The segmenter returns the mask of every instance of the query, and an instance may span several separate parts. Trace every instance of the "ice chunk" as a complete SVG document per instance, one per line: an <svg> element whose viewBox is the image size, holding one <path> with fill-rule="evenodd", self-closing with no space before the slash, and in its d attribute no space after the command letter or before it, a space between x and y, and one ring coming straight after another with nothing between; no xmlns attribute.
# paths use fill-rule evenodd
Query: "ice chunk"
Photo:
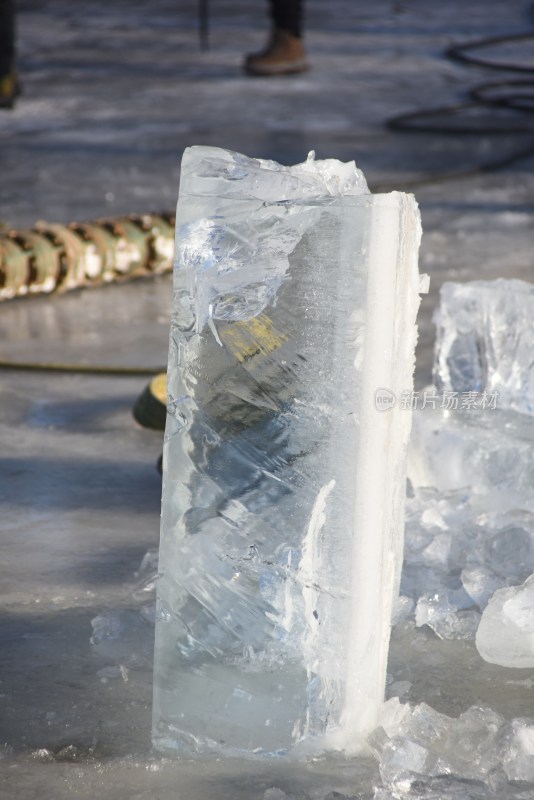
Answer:
<svg viewBox="0 0 534 800"><path fill-rule="evenodd" d="M263 800L291 800L285 792L279 788L273 787L265 790Z"/></svg>
<svg viewBox="0 0 534 800"><path fill-rule="evenodd" d="M436 774L436 759L433 753L424 746L405 738L394 738L387 742L383 750L380 765L380 773L382 781L387 785L392 786L404 785L408 788L417 776Z"/></svg>
<svg viewBox="0 0 534 800"><path fill-rule="evenodd" d="M414 609L414 603L412 599L404 595L399 595L394 604L391 623L394 626L409 619Z"/></svg>
<svg viewBox="0 0 534 800"><path fill-rule="evenodd" d="M438 389L460 392L475 391L498 392L498 406L531 414L534 410L534 363L532 359L532 343L534 336L534 286L523 281L499 279L494 281L475 281L464 284L446 283L442 286L440 306L434 318L437 329L436 355L434 381Z"/></svg>
<svg viewBox="0 0 534 800"><path fill-rule="evenodd" d="M397 700L391 700L384 704L380 719L381 725L369 738L370 748L379 761L381 777L386 786L408 791L414 781L445 775L468 780L490 781L492 774L503 767L501 739L507 725L502 716L490 709L473 706L455 719L439 713L424 703L413 707L400 705Z"/></svg>
<svg viewBox="0 0 534 800"><path fill-rule="evenodd" d="M417 626L428 625L441 639L474 639L480 618L479 613L473 609L460 610L457 606L452 604L447 594L439 593L427 593L418 599L415 618Z"/></svg>
<svg viewBox="0 0 534 800"><path fill-rule="evenodd" d="M154 741L161 748L242 750L267 753L286 751L298 742L307 749L337 748L357 749L374 725L383 696L391 611L401 567L406 445L410 428L410 411L380 405L380 400L411 388L419 282L416 261L420 230L416 201L399 193L371 196L355 166L312 160L291 169L211 148L190 148L184 155L177 216L176 261L168 378L168 415L165 439L162 529L156 622Z"/></svg>
<svg viewBox="0 0 534 800"><path fill-rule="evenodd" d="M534 515L529 508L534 508L534 439L530 417L513 411L450 411L426 409L415 411L408 465L411 493L407 503L405 562L402 580L402 592L418 603L418 624L429 624L443 638L459 638L468 633L454 616L464 617L464 622L476 622L476 612L468 611L475 603L481 611L496 590L521 583L534 571Z"/></svg>
<svg viewBox="0 0 534 800"><path fill-rule="evenodd" d="M97 675L100 679L104 683L111 679L112 680L120 678L125 682L129 681L128 675L129 671L128 668L123 665L110 665L102 668L97 671Z"/></svg>
<svg viewBox="0 0 534 800"><path fill-rule="evenodd" d="M156 585L158 578L158 567L159 553L158 549L150 549L145 553L137 571L133 574L137 581L133 591L133 595L136 600L142 603L152 599L155 607ZM152 610L148 613L153 616Z"/></svg>
<svg viewBox="0 0 534 800"><path fill-rule="evenodd" d="M508 667L527 668L534 666L534 573L520 586L501 589L494 594L483 613L476 637L476 645L480 654L486 661Z"/></svg>
<svg viewBox="0 0 534 800"><path fill-rule="evenodd" d="M504 770L509 780L534 782L534 720L518 718L512 721L501 745L503 752L502 760Z"/></svg>
<svg viewBox="0 0 534 800"><path fill-rule="evenodd" d="M461 578L463 586L468 594L481 609L485 608L490 598L496 590L502 587L502 578L500 578L484 565L463 569L461 573Z"/></svg>
<svg viewBox="0 0 534 800"><path fill-rule="evenodd" d="M530 416L512 411L445 411L424 409L415 412L408 464L408 470L412 491L407 506L405 562L401 586L403 593L417 602L417 625L427 624L442 638L472 638L478 617L496 590L524 582L534 570L534 437Z"/></svg>
<svg viewBox="0 0 534 800"><path fill-rule="evenodd" d="M153 627L154 619L150 617L151 606L141 606L141 607L102 612L91 621L93 632L90 640L94 653L104 658L108 665L112 662L118 665L119 673L125 682L128 678L128 670L132 667L136 667L148 664L152 661L153 638ZM111 674L101 673L100 678L111 678Z"/></svg>
<svg viewBox="0 0 534 800"><path fill-rule="evenodd" d="M430 747L434 749L438 749L448 735L451 722L451 718L438 712L430 706L425 703L421 703L413 708L410 715L405 717L403 721L406 729L409 733L413 740Z"/></svg>
<svg viewBox="0 0 534 800"><path fill-rule="evenodd" d="M409 705L400 703L398 698L392 698L384 703L379 714L379 727L383 730L387 737L395 736L405 723L412 710Z"/></svg>
<svg viewBox="0 0 534 800"><path fill-rule="evenodd" d="M531 357L531 333L534 322L534 287L522 281L500 279L492 282L476 281L466 284L447 283L442 287L440 307L435 315L437 333L434 380L441 399L436 410L428 406L415 413L413 444L410 452L409 475L414 487L433 486L441 492L469 487L471 493L480 497L479 507L489 510L521 508L534 510L534 435L530 415L534 408L534 364Z"/></svg>
<svg viewBox="0 0 534 800"><path fill-rule="evenodd" d="M413 434L410 448L408 472L413 487L434 487L441 492L465 490L470 496L471 505L484 510L534 509L534 428L531 417L517 412L502 410L462 410L459 406L456 410L432 409L416 410L413 415Z"/></svg>
<svg viewBox="0 0 534 800"><path fill-rule="evenodd" d="M96 645L103 641L110 640L112 641L120 638L124 630L124 622L120 613L116 612L109 612L98 615L90 621L93 631L90 641L91 644Z"/></svg>
<svg viewBox="0 0 534 800"><path fill-rule="evenodd" d="M488 533L475 523L466 491L445 493L440 493L433 489L417 487L411 492L407 502L407 513L405 559L401 583L401 591L406 599L404 616L394 616L394 624L410 617L409 600L415 607L415 621L417 626L428 625L441 639L473 639L480 616L479 609L475 607L476 599L471 596L462 582L463 570L468 583L467 573L469 568L474 569L480 565L485 539L498 536L502 532L492 530ZM506 578L498 577L498 587L503 586ZM431 440L426 446L432 447Z"/></svg>
<svg viewBox="0 0 534 800"><path fill-rule="evenodd" d="M157 574L159 555L159 550L156 548L151 548L146 552L141 561L138 569L134 574L136 578L144 578L147 574L151 576Z"/></svg>
<svg viewBox="0 0 534 800"><path fill-rule="evenodd" d="M370 194L364 175L353 162L343 163L333 159L316 161L312 150L305 162L288 168L271 160L257 159L223 149L208 147L192 147L185 151L181 167L181 193L189 187L194 187L198 197L207 198L210 205L216 209L218 199L224 206L228 200L240 202L250 200L276 204L281 202L320 199L330 196ZM181 205L182 217L198 218L193 203L186 209Z"/></svg>
<svg viewBox="0 0 534 800"><path fill-rule="evenodd" d="M447 736L450 719L425 704L413 707L401 706L395 698L385 704L380 717L381 727L370 736L369 741L372 751L379 761L381 778L386 786L409 790L411 783L419 777L439 774L443 772L450 772L440 755L440 745Z"/></svg>
<svg viewBox="0 0 534 800"><path fill-rule="evenodd" d="M445 752L452 766L454 773L465 778L487 780L492 770L496 769L500 764L499 738L504 722L503 717L491 709L472 706L452 723L445 747Z"/></svg>

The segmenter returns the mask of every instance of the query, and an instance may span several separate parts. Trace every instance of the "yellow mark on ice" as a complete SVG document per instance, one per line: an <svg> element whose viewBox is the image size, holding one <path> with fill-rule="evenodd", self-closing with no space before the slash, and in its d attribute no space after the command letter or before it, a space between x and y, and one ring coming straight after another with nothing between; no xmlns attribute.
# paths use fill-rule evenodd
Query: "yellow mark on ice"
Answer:
<svg viewBox="0 0 534 800"><path fill-rule="evenodd" d="M275 329L270 318L263 314L244 322L239 321L229 326L220 334L225 345L235 356L239 362L244 363L259 355L268 355L277 349L289 338Z"/></svg>

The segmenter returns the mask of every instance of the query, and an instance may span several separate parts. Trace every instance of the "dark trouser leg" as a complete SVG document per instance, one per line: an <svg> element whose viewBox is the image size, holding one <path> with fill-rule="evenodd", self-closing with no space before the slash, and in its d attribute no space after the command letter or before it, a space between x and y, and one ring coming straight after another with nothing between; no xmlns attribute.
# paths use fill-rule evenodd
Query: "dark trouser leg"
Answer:
<svg viewBox="0 0 534 800"><path fill-rule="evenodd" d="M15 12L13 0L0 0L0 76L9 73L14 66L15 54Z"/></svg>
<svg viewBox="0 0 534 800"><path fill-rule="evenodd" d="M302 33L302 0L270 0L271 6L271 15L275 28L282 30L287 31L296 37L301 37Z"/></svg>

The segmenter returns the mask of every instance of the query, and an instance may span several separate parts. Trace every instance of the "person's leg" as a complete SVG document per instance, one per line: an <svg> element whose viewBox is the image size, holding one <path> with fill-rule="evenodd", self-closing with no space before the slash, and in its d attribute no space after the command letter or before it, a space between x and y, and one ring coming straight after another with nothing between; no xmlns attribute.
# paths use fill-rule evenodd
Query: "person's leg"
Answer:
<svg viewBox="0 0 534 800"><path fill-rule="evenodd" d="M0 0L0 108L12 108L16 97L19 92L19 88L15 72L15 12L13 0Z"/></svg>
<svg viewBox="0 0 534 800"><path fill-rule="evenodd" d="M0 0L0 76L4 76L12 71L14 67L15 55L15 17L13 0Z"/></svg>
<svg viewBox="0 0 534 800"><path fill-rule="evenodd" d="M295 37L300 38L302 34L302 0L270 0L271 8L271 16L275 29L286 31Z"/></svg>
<svg viewBox="0 0 534 800"><path fill-rule="evenodd" d="M263 51L249 55L245 61L245 69L249 74L257 76L269 76L298 73L309 69L302 41L302 12L303 0L270 0L270 12L273 28L270 40L267 46Z"/></svg>

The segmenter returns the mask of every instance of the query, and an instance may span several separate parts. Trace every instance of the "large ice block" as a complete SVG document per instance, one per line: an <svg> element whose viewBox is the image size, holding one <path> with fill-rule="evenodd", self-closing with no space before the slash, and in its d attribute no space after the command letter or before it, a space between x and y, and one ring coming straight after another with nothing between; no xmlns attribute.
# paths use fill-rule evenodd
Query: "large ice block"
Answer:
<svg viewBox="0 0 534 800"><path fill-rule="evenodd" d="M384 689L392 600L398 585L402 556L405 461L411 418L393 399L411 388L420 282L417 266L420 226L416 200L404 194L371 195L356 165L313 159L291 168L213 148L193 147L184 153L177 216L174 298L168 369L168 412L164 451L162 522L155 653L154 744L160 748L264 753L305 752L334 748L356 751L375 724Z"/></svg>

